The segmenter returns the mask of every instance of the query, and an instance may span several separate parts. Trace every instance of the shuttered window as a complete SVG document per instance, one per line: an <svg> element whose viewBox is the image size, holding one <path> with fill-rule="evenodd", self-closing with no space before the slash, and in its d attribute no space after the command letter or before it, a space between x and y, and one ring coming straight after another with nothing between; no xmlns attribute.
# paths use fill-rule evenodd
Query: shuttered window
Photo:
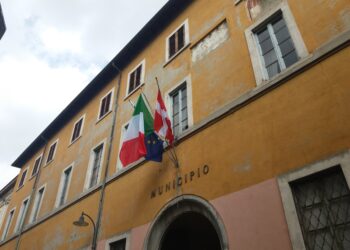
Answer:
<svg viewBox="0 0 350 250"><path fill-rule="evenodd" d="M140 64L134 71L130 73L129 78L129 83L128 94L129 94L133 91L139 86L141 85L142 71L143 64Z"/></svg>
<svg viewBox="0 0 350 250"><path fill-rule="evenodd" d="M81 134L83 123L83 119L84 119L83 117L81 118L75 123L72 135L71 142L73 142L79 138Z"/></svg>
<svg viewBox="0 0 350 250"><path fill-rule="evenodd" d="M102 99L100 104L99 119L100 119L106 115L111 109L111 102L112 96L112 92L110 92L103 98Z"/></svg>

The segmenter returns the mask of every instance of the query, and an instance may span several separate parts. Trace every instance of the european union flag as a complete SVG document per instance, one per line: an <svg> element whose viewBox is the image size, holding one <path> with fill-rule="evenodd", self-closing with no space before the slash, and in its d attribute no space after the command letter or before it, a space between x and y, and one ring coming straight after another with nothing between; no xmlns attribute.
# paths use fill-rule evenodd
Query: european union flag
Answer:
<svg viewBox="0 0 350 250"><path fill-rule="evenodd" d="M147 153L146 157L144 157L148 160L159 162L163 161L162 160L163 148L163 141L153 132L151 133L145 137L145 142Z"/></svg>

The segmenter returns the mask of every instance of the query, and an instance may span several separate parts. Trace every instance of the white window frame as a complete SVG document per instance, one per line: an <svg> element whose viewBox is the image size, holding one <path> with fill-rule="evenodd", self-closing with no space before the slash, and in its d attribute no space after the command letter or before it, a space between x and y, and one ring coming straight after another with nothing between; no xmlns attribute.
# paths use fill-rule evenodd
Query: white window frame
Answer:
<svg viewBox="0 0 350 250"><path fill-rule="evenodd" d="M181 137L182 134L193 126L193 118L192 97L192 85L191 76L187 76L182 80L180 81L165 93L165 103L169 117L171 121L171 125L173 126L173 112L172 105L173 107L172 100L172 93L183 84L186 82L187 100L188 120L188 128L185 130L181 131L181 132L178 137Z"/></svg>
<svg viewBox="0 0 350 250"><path fill-rule="evenodd" d="M33 204L31 213L29 223L32 223L36 221L40 212L41 207L44 197L46 190L46 184L44 184L37 190L34 201L34 204ZM39 193L43 188L44 190L40 201L38 200L39 198ZM36 214L37 212L36 218L34 218L35 212L37 210Z"/></svg>
<svg viewBox="0 0 350 250"><path fill-rule="evenodd" d="M166 63L170 61L183 51L183 50L187 48L187 47L190 43L189 23L188 18L183 22L168 36L166 38L165 42L166 46L165 57L165 61ZM184 27L184 39L185 39L183 48L179 49L175 54L170 57L169 51L169 47L170 37L174 35L183 25Z"/></svg>
<svg viewBox="0 0 350 250"><path fill-rule="evenodd" d="M282 201L286 218L290 236L293 249L298 250L304 250L306 249L301 228L298 217L291 188L290 183L294 181L302 178L322 171L333 167L339 165L349 187L350 181L350 150L340 154L318 162L303 167L299 169L294 170L282 175L278 176L277 180L279 187L282 199Z"/></svg>
<svg viewBox="0 0 350 250"><path fill-rule="evenodd" d="M70 145L77 141L81 136L82 136L84 127L85 119L86 114L83 115L76 120L73 126L73 128L71 134L70 141ZM73 141L73 136L76 124L81 120L82 118L82 124L80 130L79 136L77 136Z"/></svg>
<svg viewBox="0 0 350 250"><path fill-rule="evenodd" d="M304 58L308 56L308 52L297 25L293 15L286 1L282 1L280 4L276 5L276 7L269 11L252 25L245 30L245 35L247 42L252 64L253 69L257 85L261 85L265 81L271 80L266 74L264 66L263 59L260 55L260 47L256 40L256 35L254 30L263 23L267 21L272 17L278 12L281 11L282 15L287 27L293 42L299 61ZM283 69L280 70L283 72Z"/></svg>
<svg viewBox="0 0 350 250"><path fill-rule="evenodd" d="M41 165L43 158L43 153L39 153L41 154L37 156L34 161L33 166L33 170L32 168L30 179L37 175L37 173L38 173L41 166ZM37 172L35 174L34 171L36 161L40 158L40 160L38 164Z"/></svg>
<svg viewBox="0 0 350 250"><path fill-rule="evenodd" d="M18 190L23 187L28 176L28 172L30 167L29 166L27 167L22 171L21 178L19 178L19 180L17 190ZM20 185L20 182L25 171L26 171L26 174L23 181L22 185Z"/></svg>
<svg viewBox="0 0 350 250"><path fill-rule="evenodd" d="M2 207L0 207L0 230L4 221L5 217L8 207L7 201L5 200L3 201L4 203Z"/></svg>
<svg viewBox="0 0 350 250"><path fill-rule="evenodd" d="M126 88L126 92L124 100L130 96L145 84L145 75L146 59L144 59L134 67L128 74ZM129 93L128 91L129 91L130 78L131 74L140 66L141 66L141 72L140 81L140 85L138 86L133 90Z"/></svg>
<svg viewBox="0 0 350 250"><path fill-rule="evenodd" d="M100 98L100 103L98 111L97 121L100 121L101 120L108 115L108 114L112 112L113 103L114 95L114 88L111 89L111 90L107 92L104 96ZM105 99L110 93L111 95L111 97L108 111L104 114L105 115L100 116L101 108L103 99Z"/></svg>
<svg viewBox="0 0 350 250"><path fill-rule="evenodd" d="M100 142L92 148L90 152L89 163L86 175L84 187L84 190L86 190L90 188L89 186L91 179L91 178L93 167L95 157L95 153L94 150L102 145L102 152L100 165L98 174L97 183L95 186L97 186L99 184L101 177L102 170L103 166L104 158L105 151L107 139L104 139L104 140ZM94 186L93 187L90 187L93 188Z"/></svg>
<svg viewBox="0 0 350 250"><path fill-rule="evenodd" d="M126 241L125 250L129 250L130 248L130 232L125 232L121 234L119 234L110 238L106 240L105 246L105 250L110 250L110 244L116 241L117 241L121 240L126 239Z"/></svg>
<svg viewBox="0 0 350 250"><path fill-rule="evenodd" d="M74 162L72 163L62 171L59 185L58 190L56 197L55 206L57 208L64 205L66 202L68 197L70 186L70 185L72 178L74 167ZM69 169L70 167L71 169L71 170L69 178L67 185L65 197L64 196L64 201L62 205L58 204L60 203L60 199L63 191L64 179L65 171Z"/></svg>
<svg viewBox="0 0 350 250"><path fill-rule="evenodd" d="M25 219L26 213L29 207L30 197L31 196L28 196L22 201L21 205L17 218L16 224L14 229L14 233L15 233L19 232L20 228L24 225L25 221ZM27 204L25 208L24 205L24 204L27 200Z"/></svg>
<svg viewBox="0 0 350 250"><path fill-rule="evenodd" d="M58 145L59 139L57 138L50 146L49 148L47 157L46 162L45 164L47 165L49 164L54 160ZM54 152L51 160L48 159L51 148L54 144L56 144Z"/></svg>
<svg viewBox="0 0 350 250"><path fill-rule="evenodd" d="M3 229L2 235L1 237L1 241L5 240L9 233L11 225L15 216L15 213L16 207L15 207L11 209L8 214L7 217L6 221L5 226ZM13 214L11 218L9 216L13 211Z"/></svg>

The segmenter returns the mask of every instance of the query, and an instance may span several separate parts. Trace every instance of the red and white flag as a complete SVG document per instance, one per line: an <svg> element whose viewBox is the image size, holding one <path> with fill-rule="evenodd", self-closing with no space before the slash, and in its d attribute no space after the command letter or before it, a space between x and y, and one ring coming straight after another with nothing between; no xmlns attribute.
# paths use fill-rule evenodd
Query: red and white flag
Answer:
<svg viewBox="0 0 350 250"><path fill-rule="evenodd" d="M162 98L161 95L160 90L158 90L157 102L156 105L154 121L154 130L161 139L165 139L168 140L169 144L173 144L174 136L171 127L171 123L167 113L167 111Z"/></svg>

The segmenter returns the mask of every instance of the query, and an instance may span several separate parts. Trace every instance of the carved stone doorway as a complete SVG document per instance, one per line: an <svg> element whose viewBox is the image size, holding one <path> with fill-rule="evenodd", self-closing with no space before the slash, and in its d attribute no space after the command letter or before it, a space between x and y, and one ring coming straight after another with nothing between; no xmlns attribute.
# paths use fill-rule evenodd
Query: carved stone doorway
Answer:
<svg viewBox="0 0 350 250"><path fill-rule="evenodd" d="M146 238L144 245L144 250L228 250L228 243L223 223L220 217L213 207L206 201L199 197L191 195L183 195L171 201L159 212L151 226Z"/></svg>

